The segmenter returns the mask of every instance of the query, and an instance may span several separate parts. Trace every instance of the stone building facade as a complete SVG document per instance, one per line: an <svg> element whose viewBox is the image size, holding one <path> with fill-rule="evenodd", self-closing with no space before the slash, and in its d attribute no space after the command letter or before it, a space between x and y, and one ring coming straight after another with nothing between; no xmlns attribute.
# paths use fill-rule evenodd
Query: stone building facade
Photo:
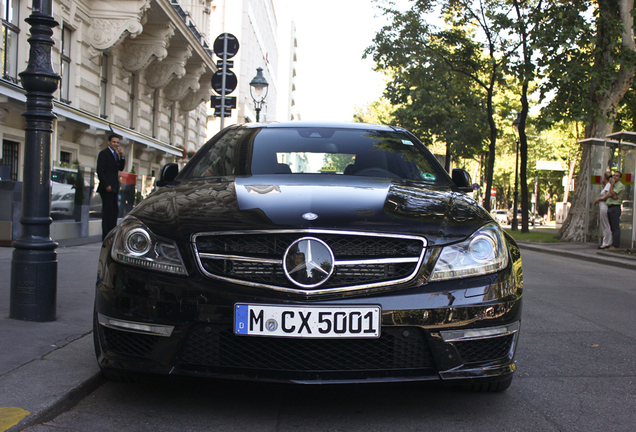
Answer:
<svg viewBox="0 0 636 432"><path fill-rule="evenodd" d="M235 32L242 44L233 69L238 77L238 107L224 126L255 120L248 85L258 67L263 67L270 86L266 107L261 117L263 121L292 119L289 110L293 103L293 82L295 51L295 39L291 18L276 10L273 0L52 0L53 17L58 24L53 30L52 67L60 76L59 87L54 96L54 130L51 149L52 195L51 215L54 221L51 231L52 239L91 235L99 230L98 223L101 210L95 172L97 155L107 144L111 132L120 135L127 163L121 183L129 183L124 212L152 191L162 166L170 162L184 164L220 127L219 120L210 115L211 78L217 70L217 58L213 53L213 42L222 32ZM31 14L32 0L2 0L2 37L0 54L0 179L22 181L24 163L26 94L20 83L20 73L28 66L30 26L24 20ZM86 186L85 205L89 207L90 228L81 234L77 226L61 231L63 223L78 220L72 184L79 168ZM0 215L0 242L17 238L20 203L13 202L13 207ZM284 64L279 66L278 51L283 52ZM279 35L279 23L283 23L284 38ZM14 187L6 196L17 196Z"/></svg>
<svg viewBox="0 0 636 432"><path fill-rule="evenodd" d="M207 104L211 91L211 76L216 70L208 37L212 0L53 0L53 16L59 25L54 28L53 67L61 78L54 102L55 124L51 156L53 172L61 173L75 169L77 161L88 173L95 165L98 152L105 147L108 135L113 132L121 135L127 162L126 171L137 173L137 189L145 194L143 181L157 175L162 164L181 159L184 153L198 149L206 137ZM1 165L9 166L13 180L21 180L23 163L25 94L20 84L19 73L27 67L29 52L29 25L23 20L31 14L31 2L26 0L4 0L3 25L2 75L0 79L0 137L2 141Z"/></svg>

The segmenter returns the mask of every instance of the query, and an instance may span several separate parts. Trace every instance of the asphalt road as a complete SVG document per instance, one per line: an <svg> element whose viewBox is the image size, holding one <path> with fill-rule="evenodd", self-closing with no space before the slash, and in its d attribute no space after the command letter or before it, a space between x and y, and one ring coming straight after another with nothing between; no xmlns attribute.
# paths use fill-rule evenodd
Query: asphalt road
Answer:
<svg viewBox="0 0 636 432"><path fill-rule="evenodd" d="M170 380L137 384L106 383L69 411L48 423L26 429L31 432L101 431L400 431L633 431L636 427L636 328L634 321L636 306L636 271L617 268L523 250L525 284L523 321L517 357L518 370L511 387L505 392L497 394L466 393L452 389L419 384L356 386L287 386L207 381Z"/></svg>

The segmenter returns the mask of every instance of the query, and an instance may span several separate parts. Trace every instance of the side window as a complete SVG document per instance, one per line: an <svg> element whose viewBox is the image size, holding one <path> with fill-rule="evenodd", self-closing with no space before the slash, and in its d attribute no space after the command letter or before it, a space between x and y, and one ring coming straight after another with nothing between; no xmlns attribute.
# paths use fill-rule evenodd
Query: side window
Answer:
<svg viewBox="0 0 636 432"><path fill-rule="evenodd" d="M231 131L225 134L198 160L196 165L186 174L186 178L198 178L213 177L244 174L245 168L245 163L244 158L249 152L245 150L250 144L246 142L254 132L246 129L235 131Z"/></svg>
<svg viewBox="0 0 636 432"><path fill-rule="evenodd" d="M19 22L18 12L19 8L19 0L4 0L2 3L2 44L0 48L0 66L2 69L2 78L18 84L17 58L18 56L18 37L20 30L18 26Z"/></svg>

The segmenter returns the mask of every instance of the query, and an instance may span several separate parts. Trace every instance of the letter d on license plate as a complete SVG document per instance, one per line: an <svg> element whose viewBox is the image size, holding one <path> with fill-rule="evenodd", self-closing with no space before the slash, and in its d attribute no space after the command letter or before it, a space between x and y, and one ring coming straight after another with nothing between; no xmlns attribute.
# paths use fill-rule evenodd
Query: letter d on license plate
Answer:
<svg viewBox="0 0 636 432"><path fill-rule="evenodd" d="M359 306L351 307L329 306L307 306L303 307L289 306L242 304L236 304L234 314L234 334L242 335L286 337L307 338L378 338L380 334L381 310L380 306Z"/></svg>

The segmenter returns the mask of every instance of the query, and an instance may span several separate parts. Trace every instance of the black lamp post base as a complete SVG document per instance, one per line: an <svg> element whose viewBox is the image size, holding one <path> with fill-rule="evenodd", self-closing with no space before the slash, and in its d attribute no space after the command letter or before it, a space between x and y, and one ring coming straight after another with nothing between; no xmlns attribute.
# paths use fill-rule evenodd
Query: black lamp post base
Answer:
<svg viewBox="0 0 636 432"><path fill-rule="evenodd" d="M14 249L12 257L11 270L11 283L10 318L20 320L40 322L55 321L56 317L57 258L55 250L26 250Z"/></svg>

